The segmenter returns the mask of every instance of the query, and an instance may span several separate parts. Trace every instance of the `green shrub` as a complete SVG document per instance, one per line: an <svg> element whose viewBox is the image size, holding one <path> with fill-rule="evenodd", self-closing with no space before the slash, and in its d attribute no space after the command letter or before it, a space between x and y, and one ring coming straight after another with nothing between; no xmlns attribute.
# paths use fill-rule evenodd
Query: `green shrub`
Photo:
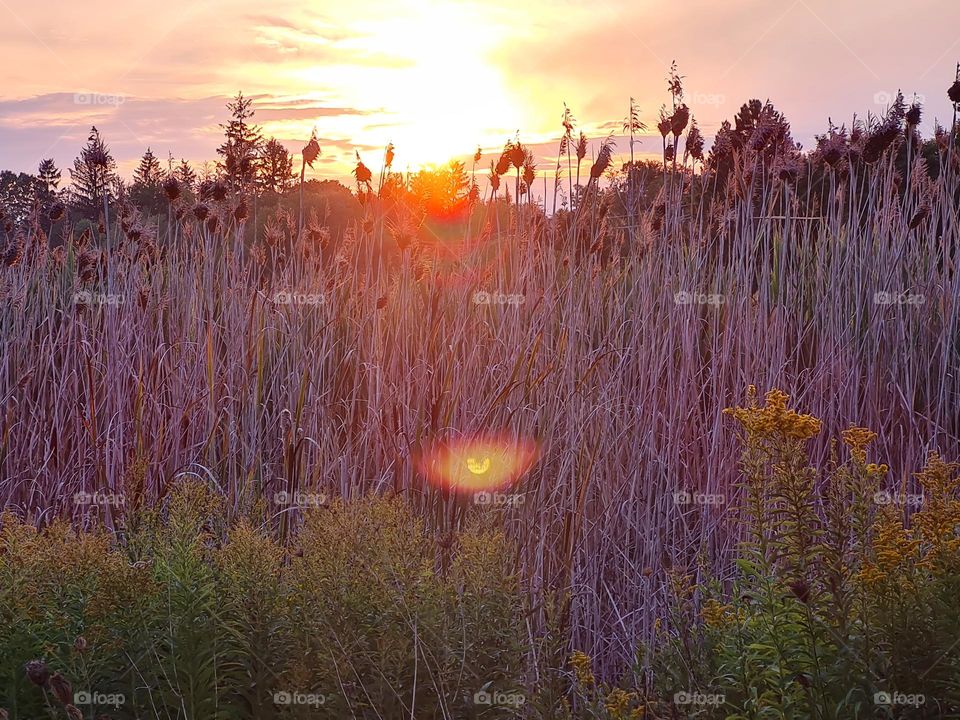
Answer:
<svg viewBox="0 0 960 720"><path fill-rule="evenodd" d="M158 717L186 719L300 717L495 717L502 710L474 704L474 693L487 688L508 692L522 687L525 628L519 587L511 569L511 551L502 534L475 526L438 543L399 500L369 498L310 513L287 552L268 531L242 518L227 528L221 500L202 485L185 483L174 492L165 511L146 511L131 521L132 531L114 536L99 530L76 532L60 522L39 532L6 514L0 534L0 703L11 718L86 717L105 712L112 718ZM86 704L85 691L109 705ZM122 694L123 704L108 706Z"/></svg>

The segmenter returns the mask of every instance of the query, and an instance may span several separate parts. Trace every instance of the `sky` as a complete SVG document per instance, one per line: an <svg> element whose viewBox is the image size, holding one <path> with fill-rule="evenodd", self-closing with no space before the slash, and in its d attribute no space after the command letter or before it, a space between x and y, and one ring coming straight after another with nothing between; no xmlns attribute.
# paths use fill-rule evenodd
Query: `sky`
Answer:
<svg viewBox="0 0 960 720"><path fill-rule="evenodd" d="M808 148L827 124L883 111L898 89L925 102L924 132L931 132L934 117L949 125L953 112L946 95L960 60L960 8L955 0L725 0L677 0L522 1L354 0L347 2L292 0L123 0L0 0L0 168L33 172L41 159L52 156L65 175L94 124L99 128L126 178L148 146L161 160L185 158L197 166L215 160L228 100L239 91L254 98L255 121L297 156L315 127L323 153L308 177L344 179L355 162L355 150L377 171L387 141L396 144L395 170L469 157L481 145L488 159L515 133L537 150L540 171L552 174L565 101L586 135L596 142L621 127L632 95L654 134L660 105L669 102L665 77L674 59L684 79L686 101L707 138L749 98L770 99L792 124L794 137ZM660 136L649 134L635 146L639 154L659 152ZM618 158L629 154L629 142L617 139Z"/></svg>

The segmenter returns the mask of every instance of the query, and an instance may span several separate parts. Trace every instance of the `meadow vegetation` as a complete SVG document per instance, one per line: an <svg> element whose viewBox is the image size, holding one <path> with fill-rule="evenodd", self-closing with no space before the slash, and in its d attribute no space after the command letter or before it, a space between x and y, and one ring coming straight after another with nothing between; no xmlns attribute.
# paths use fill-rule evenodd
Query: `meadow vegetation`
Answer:
<svg viewBox="0 0 960 720"><path fill-rule="evenodd" d="M809 152L797 148L786 119L768 103L748 101L706 151L674 67L659 122L663 159L616 162L612 137L591 144L565 110L556 167L538 171L529 148L513 137L485 171L480 149L472 162L407 176L394 172L391 145L375 172L357 156L356 191L308 183L256 129L249 100L232 102L218 167L205 178L148 161L129 188L115 181L109 151L96 132L75 166L74 189L58 192L50 169L5 197L0 297L0 505L0 705L10 717L284 717L801 718L950 717L959 713L957 465L960 454L960 226L960 147L956 123L920 137L921 107L898 98L883 115L828 128ZM426 481L414 462L425 446L492 432L538 444L539 458L497 504ZM122 705L78 704L76 692L125 697ZM645 131L632 102L624 132ZM302 151L306 169L321 151L313 138ZM948 94L960 109L960 78Z"/></svg>

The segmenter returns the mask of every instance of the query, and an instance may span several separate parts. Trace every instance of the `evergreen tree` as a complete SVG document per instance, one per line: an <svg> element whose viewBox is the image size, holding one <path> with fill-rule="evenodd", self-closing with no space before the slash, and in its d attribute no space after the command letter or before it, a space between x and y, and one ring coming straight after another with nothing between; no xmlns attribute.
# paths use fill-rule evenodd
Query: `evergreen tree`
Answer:
<svg viewBox="0 0 960 720"><path fill-rule="evenodd" d="M196 184L198 179L197 174L185 159L181 159L180 163L173 172L173 173L180 182L184 189L192 191Z"/></svg>
<svg viewBox="0 0 960 720"><path fill-rule="evenodd" d="M72 206L81 216L95 223L101 211L106 212L112 197L114 183L116 164L96 127L93 127L87 143L74 161L73 167L70 171L73 188L71 195Z"/></svg>
<svg viewBox="0 0 960 720"><path fill-rule="evenodd" d="M293 168L293 159L291 154L277 139L271 138L263 147L260 155L259 172L259 186L264 189L278 194L282 194L291 188L294 179Z"/></svg>
<svg viewBox="0 0 960 720"><path fill-rule="evenodd" d="M263 141L260 128L250 123L255 113L252 107L252 100L245 97L239 92L235 99L226 105L232 118L225 124L221 124L225 135L225 142L216 150L222 159L218 164L226 182L233 192L241 193L250 189L256 179L258 154Z"/></svg>
<svg viewBox="0 0 960 720"><path fill-rule="evenodd" d="M56 166L53 159L43 159L40 164L38 170L39 179L44 183L48 192L52 195L58 190L61 179L61 172Z"/></svg>
<svg viewBox="0 0 960 720"><path fill-rule="evenodd" d="M152 152L151 148L148 147L137 168L134 173L134 183L147 186L158 185L162 179L162 172L160 162Z"/></svg>
<svg viewBox="0 0 960 720"><path fill-rule="evenodd" d="M159 160L148 146L148 148L134 174L134 180L129 190L130 200L147 215L154 215L160 212L165 206L164 196L161 184L164 176Z"/></svg>

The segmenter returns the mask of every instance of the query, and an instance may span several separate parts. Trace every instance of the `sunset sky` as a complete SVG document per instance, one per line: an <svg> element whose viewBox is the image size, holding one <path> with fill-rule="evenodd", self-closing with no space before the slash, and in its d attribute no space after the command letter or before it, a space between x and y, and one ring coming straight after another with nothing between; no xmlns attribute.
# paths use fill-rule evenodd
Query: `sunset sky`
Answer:
<svg viewBox="0 0 960 720"><path fill-rule="evenodd" d="M865 0L752 0L661 2L639 0L438 2L401 0L328 3L299 0L167 0L163 2L99 0L0 0L0 44L3 54L0 89L0 167L34 172L41 157L54 157L65 174L94 123L100 128L126 176L148 145L164 161L170 153L197 163L214 159L228 97L240 90L256 99L256 121L297 154L315 126L324 152L312 175L342 178L351 168L355 148L371 166L378 166L383 145L395 142L397 170L471 154L475 147L498 148L519 129L523 142L540 143L540 171L549 167L565 100L590 138L599 138L622 123L631 94L638 100L644 122L654 128L660 104L668 101L664 79L673 58L685 77L688 103L707 137L749 97L770 98L792 123L795 137L807 148L831 115L835 122L848 122L854 113L880 112L898 88L926 99L923 131L930 132L934 116L947 123L953 114L946 95L960 57L959 11L955 0L875 3ZM646 138L639 150L653 151L660 147L660 136ZM619 141L618 153L628 153L628 143Z"/></svg>

